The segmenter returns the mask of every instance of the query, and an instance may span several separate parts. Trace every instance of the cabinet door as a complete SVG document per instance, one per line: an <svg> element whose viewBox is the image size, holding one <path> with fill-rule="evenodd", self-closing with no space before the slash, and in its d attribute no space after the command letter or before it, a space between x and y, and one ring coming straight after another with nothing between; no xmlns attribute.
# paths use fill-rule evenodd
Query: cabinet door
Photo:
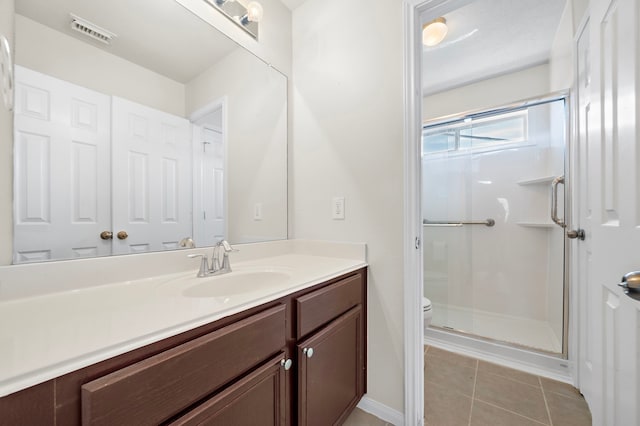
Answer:
<svg viewBox="0 0 640 426"><path fill-rule="evenodd" d="M213 397L184 416L169 425L172 426L216 425L220 426L237 425L286 425L287 404L285 378L286 373L285 369L281 364L284 359L284 354L281 354L228 388Z"/></svg>
<svg viewBox="0 0 640 426"><path fill-rule="evenodd" d="M298 388L298 413L299 425L315 425L322 426L341 424L355 406L363 394L364 385L362 307L358 305L331 323L308 339L298 344L297 353L299 363Z"/></svg>

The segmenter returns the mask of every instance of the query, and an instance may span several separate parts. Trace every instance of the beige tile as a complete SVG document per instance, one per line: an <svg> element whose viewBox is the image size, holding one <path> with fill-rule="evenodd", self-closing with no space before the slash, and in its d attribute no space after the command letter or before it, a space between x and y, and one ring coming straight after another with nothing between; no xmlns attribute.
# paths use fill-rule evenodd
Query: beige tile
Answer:
<svg viewBox="0 0 640 426"><path fill-rule="evenodd" d="M538 376L537 376L495 364L482 361L479 360L478 371L481 371L497 375L513 380L539 387L540 385Z"/></svg>
<svg viewBox="0 0 640 426"><path fill-rule="evenodd" d="M540 426L543 424L527 418L491 405L475 400L472 409L470 426Z"/></svg>
<svg viewBox="0 0 640 426"><path fill-rule="evenodd" d="M477 361L476 359L461 355L450 352L437 348L433 347L429 347L426 356L430 358L435 357L447 359L449 363L457 365L462 367L473 368L475 369Z"/></svg>
<svg viewBox="0 0 640 426"><path fill-rule="evenodd" d="M343 426L387 426L390 424L358 408L356 408L346 420L343 424Z"/></svg>
<svg viewBox="0 0 640 426"><path fill-rule="evenodd" d="M433 383L470 397L473 395L473 390L476 370L475 365L471 368L460 366L456 359L444 358L433 356L427 356L425 359L425 387Z"/></svg>
<svg viewBox="0 0 640 426"><path fill-rule="evenodd" d="M529 385L482 371L478 371L475 390L475 398L479 400L496 406L546 424L550 424L545 403L541 388Z"/></svg>
<svg viewBox="0 0 640 426"><path fill-rule="evenodd" d="M469 417L471 406L471 398L462 395L458 392L450 388L441 386L434 383L427 383L425 386L425 424L428 426L467 426L469 421Z"/></svg>
<svg viewBox="0 0 640 426"><path fill-rule="evenodd" d="M540 379L543 388L545 392L552 392L560 394L565 396L579 399L583 399L583 398L579 391L571 385L553 380L541 377Z"/></svg>
<svg viewBox="0 0 640 426"><path fill-rule="evenodd" d="M552 421L554 425L571 426L589 426L592 424L591 415L586 402L583 398L567 397L557 393L549 392L544 391Z"/></svg>

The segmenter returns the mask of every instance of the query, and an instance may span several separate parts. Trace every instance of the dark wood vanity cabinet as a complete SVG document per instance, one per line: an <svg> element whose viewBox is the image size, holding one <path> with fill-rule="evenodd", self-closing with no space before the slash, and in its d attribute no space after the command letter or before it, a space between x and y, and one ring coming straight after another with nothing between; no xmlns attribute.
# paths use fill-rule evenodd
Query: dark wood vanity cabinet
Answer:
<svg viewBox="0 0 640 426"><path fill-rule="evenodd" d="M331 285L296 298L298 344L296 346L298 365L298 425L326 425L341 424L356 405L364 393L365 381L365 348L364 295L362 278L359 274L342 279Z"/></svg>
<svg viewBox="0 0 640 426"><path fill-rule="evenodd" d="M228 388L214 396L178 419L169 423L170 426L228 425L260 425L271 426L287 424L287 412L289 405L287 400L286 385L286 370L282 367L285 360L284 352Z"/></svg>
<svg viewBox="0 0 640 426"><path fill-rule="evenodd" d="M362 309L359 305L343 315L317 333L297 345L297 353L299 362L298 375L298 420L300 425L326 425L341 424L362 397L364 384L363 370L362 329Z"/></svg>
<svg viewBox="0 0 640 426"><path fill-rule="evenodd" d="M0 425L159 425L324 425L341 424L351 412L366 390L366 268L359 270L279 299L51 380L0 399Z"/></svg>

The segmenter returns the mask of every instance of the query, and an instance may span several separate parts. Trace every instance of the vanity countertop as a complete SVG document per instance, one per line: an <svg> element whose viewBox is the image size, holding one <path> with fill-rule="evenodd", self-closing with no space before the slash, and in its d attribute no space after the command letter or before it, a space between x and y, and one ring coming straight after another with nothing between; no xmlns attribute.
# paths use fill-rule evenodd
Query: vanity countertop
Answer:
<svg viewBox="0 0 640 426"><path fill-rule="evenodd" d="M197 263L192 269L164 275L145 277L95 286L80 285L50 293L0 299L0 397L132 350L262 304L366 266L364 245L357 245L356 250L332 250L329 242L322 245L280 242L276 255L235 261L232 256L233 274L238 275L267 272L274 272L278 279L266 287L211 297L195 297L184 291L213 278L196 279ZM68 262L72 282L73 262Z"/></svg>

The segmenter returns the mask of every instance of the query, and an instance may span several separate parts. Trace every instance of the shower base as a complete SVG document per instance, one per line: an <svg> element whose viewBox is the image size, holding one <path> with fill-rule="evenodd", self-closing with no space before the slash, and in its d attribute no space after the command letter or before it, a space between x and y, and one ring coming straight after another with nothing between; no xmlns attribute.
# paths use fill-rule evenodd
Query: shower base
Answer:
<svg viewBox="0 0 640 426"><path fill-rule="evenodd" d="M434 303L432 325L435 326L485 338L523 346L534 349L557 354L562 353L561 336L557 336L548 322L526 318L481 311L463 307Z"/></svg>

